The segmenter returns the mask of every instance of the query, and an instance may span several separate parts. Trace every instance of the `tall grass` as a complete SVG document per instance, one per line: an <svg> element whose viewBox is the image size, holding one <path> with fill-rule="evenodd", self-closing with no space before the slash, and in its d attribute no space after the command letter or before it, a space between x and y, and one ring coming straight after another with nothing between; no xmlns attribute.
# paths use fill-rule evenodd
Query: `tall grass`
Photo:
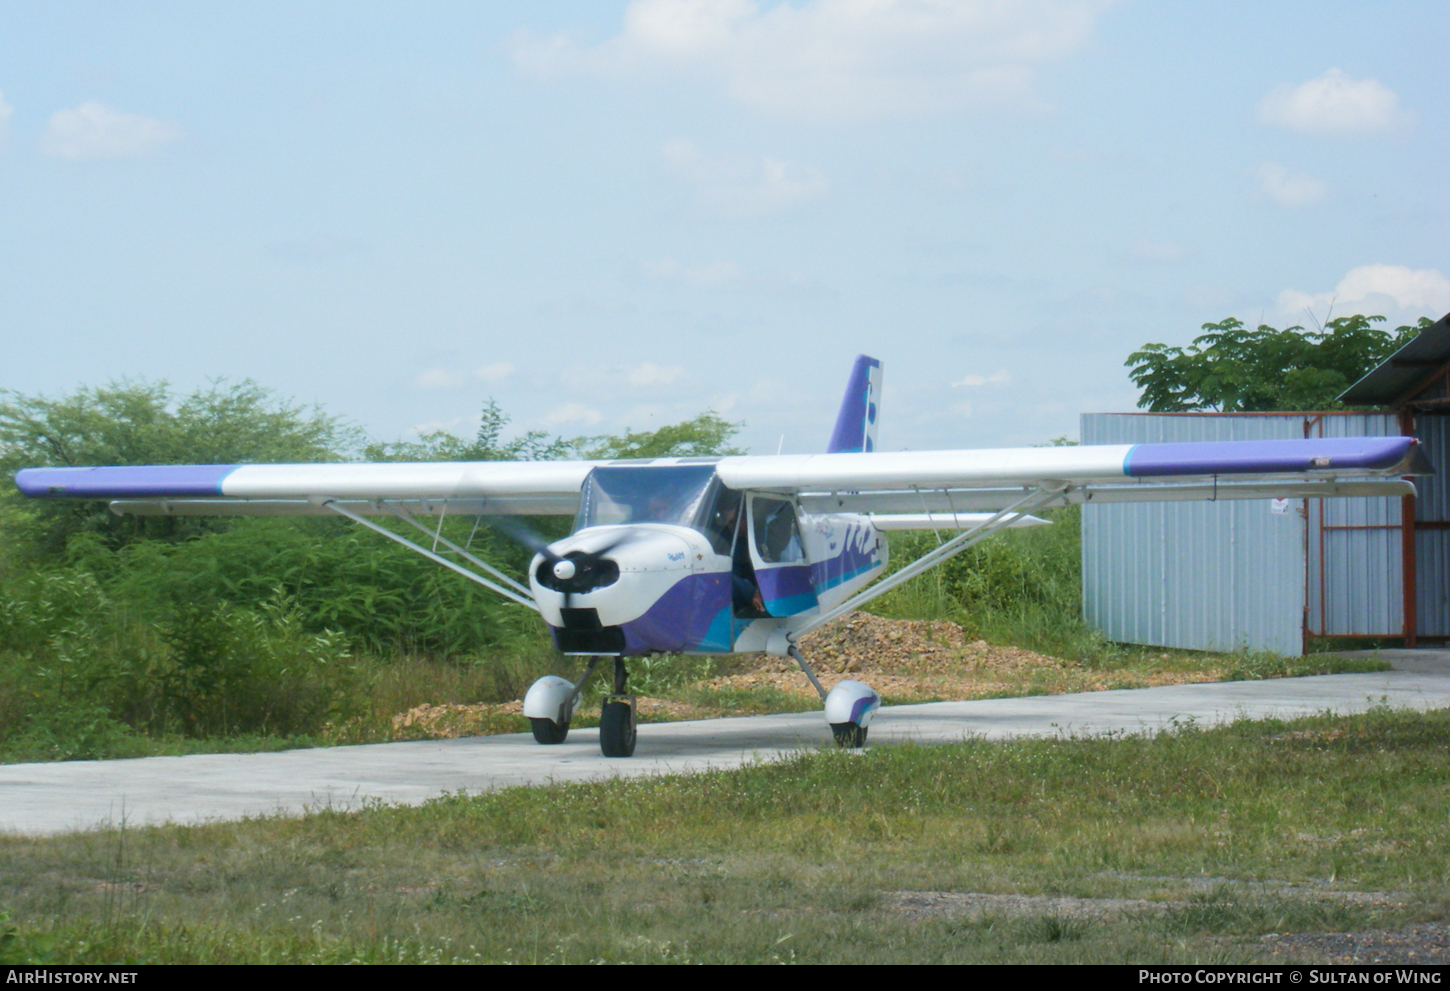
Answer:
<svg viewBox="0 0 1450 991"><path fill-rule="evenodd" d="M191 750L187 740L269 739L317 742L347 727L343 740L388 739L391 715L425 702L500 702L519 697L532 680L561 666L536 615L489 605L471 613L473 588L411 587L405 593L434 599L407 627L390 619L380 604L368 624L328 614L315 604L322 599L336 612L364 610L374 590L333 577L335 592L325 595L315 591L325 567L299 581L314 590L301 596L279 581L264 598L260 588L238 588L227 576L239 564L215 553L204 536L167 552L153 545L115 555L89 544L70 565L13 570L0 587L0 759L31 760L136 756L157 752L154 741L181 741L160 751Z"/></svg>
<svg viewBox="0 0 1450 991"><path fill-rule="evenodd" d="M948 619L960 624L968 636L1089 663L1125 656L1123 649L1108 642L1082 618L1081 549L1081 508L1073 505L1040 513L1051 525L1008 530L976 544L939 567L876 600L870 610L895 619ZM900 569L955 532L916 531L891 536L892 571Z"/></svg>

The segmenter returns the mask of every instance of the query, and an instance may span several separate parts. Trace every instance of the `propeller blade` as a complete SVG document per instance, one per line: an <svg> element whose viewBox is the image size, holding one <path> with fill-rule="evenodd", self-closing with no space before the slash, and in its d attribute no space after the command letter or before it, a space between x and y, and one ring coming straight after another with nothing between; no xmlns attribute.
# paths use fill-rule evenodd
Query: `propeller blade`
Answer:
<svg viewBox="0 0 1450 991"><path fill-rule="evenodd" d="M562 559L547 548L551 541L519 520L504 516L489 519L489 524L508 538L534 552L543 556L552 566Z"/></svg>
<svg viewBox="0 0 1450 991"><path fill-rule="evenodd" d="M636 541L639 536L630 530L625 530L611 542L600 548L586 553L583 557L591 562L597 560L605 554L623 545Z"/></svg>
<svg viewBox="0 0 1450 991"><path fill-rule="evenodd" d="M573 586L574 577L588 572L608 553L639 538L638 534L626 528L605 544L591 551L570 551L567 556L562 556L549 549L550 541L518 519L507 517L495 517L489 520L489 524L510 539L544 558L547 566L552 570L562 563L569 563L570 578L556 578L561 585L555 587L563 594L563 608L573 608L573 598L577 591Z"/></svg>

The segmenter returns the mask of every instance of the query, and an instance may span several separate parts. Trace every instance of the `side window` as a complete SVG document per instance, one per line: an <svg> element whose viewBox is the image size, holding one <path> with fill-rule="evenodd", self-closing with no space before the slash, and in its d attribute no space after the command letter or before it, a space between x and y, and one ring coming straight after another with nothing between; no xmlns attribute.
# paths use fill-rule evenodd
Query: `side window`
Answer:
<svg viewBox="0 0 1450 991"><path fill-rule="evenodd" d="M715 494L715 498L707 513L703 528L717 554L730 555L738 524L743 496L741 492L718 486Z"/></svg>
<svg viewBox="0 0 1450 991"><path fill-rule="evenodd" d="M753 500L753 527L757 553L765 563L790 563L804 561L804 556L797 521L792 504L788 501L756 496Z"/></svg>

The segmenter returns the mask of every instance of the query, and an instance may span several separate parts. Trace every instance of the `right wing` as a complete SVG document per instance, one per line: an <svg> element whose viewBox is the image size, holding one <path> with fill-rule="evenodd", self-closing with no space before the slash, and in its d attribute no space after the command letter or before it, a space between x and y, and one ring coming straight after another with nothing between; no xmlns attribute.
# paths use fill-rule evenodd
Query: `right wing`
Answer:
<svg viewBox="0 0 1450 991"><path fill-rule="evenodd" d="M726 457L716 468L722 481L729 487L794 494L809 513L854 512L878 514L953 513L1001 510L1021 498L1026 488L1059 493L1052 503L1349 496L1394 496L1414 494L1414 484L1397 476L1430 473L1428 462L1414 437L1391 436L1323 439L1137 444L908 452Z"/></svg>
<svg viewBox="0 0 1450 991"><path fill-rule="evenodd" d="M376 501L385 500L424 514L565 515L576 512L581 487L587 473L600 462L560 461L556 462L452 462L332 464L129 466L23 469L15 475L18 488L28 496L47 498L110 499L113 512L140 515L331 515L323 503L331 501L366 516L380 511Z"/></svg>

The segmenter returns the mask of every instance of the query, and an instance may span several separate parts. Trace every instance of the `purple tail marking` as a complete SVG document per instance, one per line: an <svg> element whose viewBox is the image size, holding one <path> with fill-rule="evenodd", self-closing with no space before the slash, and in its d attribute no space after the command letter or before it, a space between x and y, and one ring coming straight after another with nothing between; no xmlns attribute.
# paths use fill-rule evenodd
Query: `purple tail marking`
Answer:
<svg viewBox="0 0 1450 991"><path fill-rule="evenodd" d="M880 361L865 355L857 355L834 429L826 453L853 453L868 452L873 449L879 395L873 385L873 373L878 384L880 377Z"/></svg>

